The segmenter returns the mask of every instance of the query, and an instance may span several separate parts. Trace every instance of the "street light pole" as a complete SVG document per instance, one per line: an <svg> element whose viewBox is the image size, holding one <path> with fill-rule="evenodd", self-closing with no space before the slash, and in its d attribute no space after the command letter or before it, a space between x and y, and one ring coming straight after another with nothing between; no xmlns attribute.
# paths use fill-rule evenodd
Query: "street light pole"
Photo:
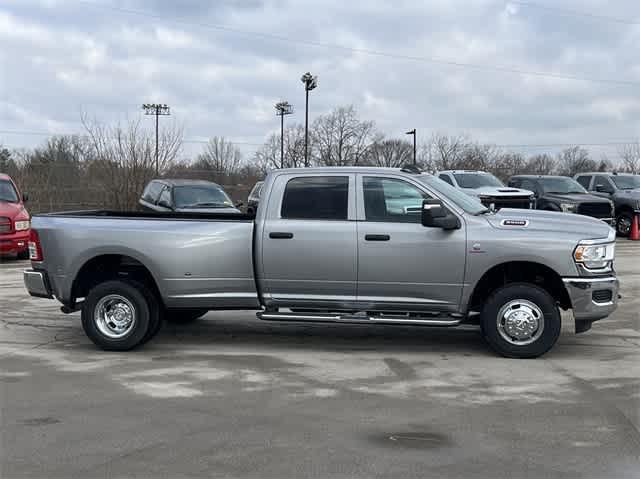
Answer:
<svg viewBox="0 0 640 479"><path fill-rule="evenodd" d="M159 148L159 116L170 116L170 107L165 104L143 104L142 107L145 112L145 115L155 115L155 171L156 177L159 173L159 158L158 154Z"/></svg>
<svg viewBox="0 0 640 479"><path fill-rule="evenodd" d="M308 113L309 109L308 105L309 97L309 92L317 87L317 76L314 76L307 72L301 78L305 88L305 138L305 162L304 166L307 167L309 166L308 153Z"/></svg>
<svg viewBox="0 0 640 479"><path fill-rule="evenodd" d="M408 135L413 135L413 164L415 165L417 164L416 147L416 130L415 128L412 130L405 133Z"/></svg>
<svg viewBox="0 0 640 479"><path fill-rule="evenodd" d="M294 112L292 105L285 101L282 101L275 104L276 114L281 117L281 148L280 169L284 168L284 116L291 114Z"/></svg>

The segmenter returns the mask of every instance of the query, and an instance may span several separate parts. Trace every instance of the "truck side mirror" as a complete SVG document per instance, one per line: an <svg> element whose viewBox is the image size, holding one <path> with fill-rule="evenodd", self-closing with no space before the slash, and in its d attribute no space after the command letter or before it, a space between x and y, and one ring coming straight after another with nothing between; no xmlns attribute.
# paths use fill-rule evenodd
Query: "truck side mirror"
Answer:
<svg viewBox="0 0 640 479"><path fill-rule="evenodd" d="M451 213L445 208L440 200L430 200L424 200L422 206L422 213L421 217L423 226L441 228L446 230L459 229L461 226L457 217Z"/></svg>
<svg viewBox="0 0 640 479"><path fill-rule="evenodd" d="M29 198L27 194L25 193L23 193L22 196L22 202L24 203L28 202Z"/></svg>
<svg viewBox="0 0 640 479"><path fill-rule="evenodd" d="M601 193L607 193L607 191L605 189L604 185L598 184L599 185L595 185L595 191Z"/></svg>
<svg viewBox="0 0 640 479"><path fill-rule="evenodd" d="M244 206L244 205L243 201L239 200L240 201L236 201L235 205L238 209L239 208L243 206Z"/></svg>

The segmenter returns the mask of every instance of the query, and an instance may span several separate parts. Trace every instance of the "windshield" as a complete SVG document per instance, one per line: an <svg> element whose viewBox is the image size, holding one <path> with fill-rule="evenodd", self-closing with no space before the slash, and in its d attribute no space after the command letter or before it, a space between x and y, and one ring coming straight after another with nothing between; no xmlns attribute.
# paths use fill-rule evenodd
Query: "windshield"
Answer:
<svg viewBox="0 0 640 479"><path fill-rule="evenodd" d="M17 192L11 182L7 180L0 180L0 201L11 202L17 203L19 201Z"/></svg>
<svg viewBox="0 0 640 479"><path fill-rule="evenodd" d="M570 178L562 177L548 177L546 178L540 178L539 182L543 189L544 193L567 194L583 194L587 192L578 182Z"/></svg>
<svg viewBox="0 0 640 479"><path fill-rule="evenodd" d="M484 187L504 187L504 184L497 178L491 174L481 173L455 173L454 176L460 188L474 189Z"/></svg>
<svg viewBox="0 0 640 479"><path fill-rule="evenodd" d="M440 194L453 202L466 212L475 215L489 211L477 198L470 196L440 179L430 175L423 174L416 177L419 181L433 189Z"/></svg>
<svg viewBox="0 0 640 479"><path fill-rule="evenodd" d="M182 186L174 188L174 201L175 207L179 209L186 208L228 208L233 207L233 203L224 191L217 187L213 186L207 186L200 185L196 186Z"/></svg>
<svg viewBox="0 0 640 479"><path fill-rule="evenodd" d="M625 175L621 176L613 176L611 177L617 188L624 190L635 189L640 189L640 175Z"/></svg>

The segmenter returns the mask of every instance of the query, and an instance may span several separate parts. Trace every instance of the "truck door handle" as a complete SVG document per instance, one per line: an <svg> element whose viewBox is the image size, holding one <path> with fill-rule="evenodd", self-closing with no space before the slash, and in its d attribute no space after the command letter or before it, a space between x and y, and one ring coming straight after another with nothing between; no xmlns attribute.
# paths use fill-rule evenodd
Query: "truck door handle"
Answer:
<svg viewBox="0 0 640 479"><path fill-rule="evenodd" d="M276 239L291 239L294 237L293 233L287 232L273 232L269 233L269 238Z"/></svg>
<svg viewBox="0 0 640 479"><path fill-rule="evenodd" d="M365 237L365 241L389 241L390 239L390 235L386 234L366 234Z"/></svg>

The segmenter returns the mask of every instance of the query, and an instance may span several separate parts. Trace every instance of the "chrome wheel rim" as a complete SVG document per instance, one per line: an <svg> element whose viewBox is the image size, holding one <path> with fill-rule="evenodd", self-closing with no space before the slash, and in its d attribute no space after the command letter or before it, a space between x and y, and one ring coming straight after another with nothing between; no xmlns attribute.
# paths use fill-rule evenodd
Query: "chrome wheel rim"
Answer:
<svg viewBox="0 0 640 479"><path fill-rule="evenodd" d="M517 299L505 304L500 310L497 317L497 325L499 334L504 340L513 345L522 346L530 344L534 342L541 336L544 329L544 316L540 308L532 302L522 299Z"/></svg>
<svg viewBox="0 0 640 479"><path fill-rule="evenodd" d="M631 221L629 217L626 216L622 216L618 218L617 224L618 232L622 235L628 235L631 229Z"/></svg>
<svg viewBox="0 0 640 479"><path fill-rule="evenodd" d="M113 294L101 298L94 310L94 321L99 331L108 338L115 339L119 339L124 337L131 332L137 321L137 317L135 308L131 302L126 298L120 295Z"/></svg>

